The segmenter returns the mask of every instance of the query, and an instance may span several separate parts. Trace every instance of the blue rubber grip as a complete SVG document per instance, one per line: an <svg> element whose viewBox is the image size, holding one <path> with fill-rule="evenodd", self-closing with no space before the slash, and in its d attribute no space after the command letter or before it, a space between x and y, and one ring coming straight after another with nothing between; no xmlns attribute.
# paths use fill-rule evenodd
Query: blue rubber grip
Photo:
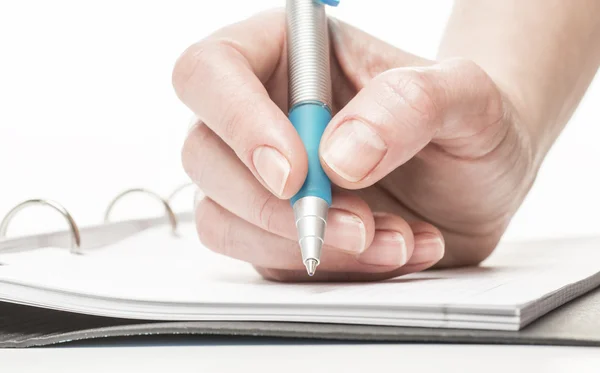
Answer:
<svg viewBox="0 0 600 373"><path fill-rule="evenodd" d="M299 199L305 197L310 196L322 198L331 206L331 183L324 171L321 165L319 157L319 148L322 135L327 126L332 119L330 111L323 105L315 103L308 103L295 106L289 114L289 118L297 131L304 144L308 158L308 175L301 189L291 200L292 205Z"/></svg>

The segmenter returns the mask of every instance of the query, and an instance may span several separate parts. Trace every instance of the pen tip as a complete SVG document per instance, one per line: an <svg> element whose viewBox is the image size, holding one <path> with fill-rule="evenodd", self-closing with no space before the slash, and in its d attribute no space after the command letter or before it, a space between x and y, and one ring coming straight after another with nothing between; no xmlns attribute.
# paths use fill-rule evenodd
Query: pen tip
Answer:
<svg viewBox="0 0 600 373"><path fill-rule="evenodd" d="M309 276L313 276L315 273L316 272L316 268L318 264L317 260L313 259L307 259L305 263L306 268Z"/></svg>

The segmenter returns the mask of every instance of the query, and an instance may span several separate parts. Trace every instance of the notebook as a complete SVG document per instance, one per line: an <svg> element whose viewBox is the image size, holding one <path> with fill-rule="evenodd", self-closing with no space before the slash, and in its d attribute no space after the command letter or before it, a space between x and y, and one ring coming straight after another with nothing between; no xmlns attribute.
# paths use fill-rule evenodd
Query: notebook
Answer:
<svg viewBox="0 0 600 373"><path fill-rule="evenodd" d="M176 232L166 218L142 219L96 225L80 229L81 250L75 253L68 249L71 237L69 231L0 240L0 301L45 309L122 319L154 321L257 322L280 322L316 325L358 325L477 330L514 331L519 330L549 312L600 285L600 237L522 242L502 242L494 254L478 267L446 270L433 270L375 283L284 284L263 280L249 264L216 254L202 246L197 237L191 212L177 214Z"/></svg>

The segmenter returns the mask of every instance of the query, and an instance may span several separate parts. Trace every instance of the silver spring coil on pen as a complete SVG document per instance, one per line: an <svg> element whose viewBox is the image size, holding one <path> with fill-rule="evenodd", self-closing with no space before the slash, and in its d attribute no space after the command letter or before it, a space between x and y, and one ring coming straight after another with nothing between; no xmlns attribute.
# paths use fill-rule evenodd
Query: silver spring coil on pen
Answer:
<svg viewBox="0 0 600 373"><path fill-rule="evenodd" d="M289 88L289 105L290 110L300 103L310 102L323 104L332 110L332 94L330 72L330 49L327 17L324 5L320 4L313 0L287 0L287 31L289 77L290 81Z"/></svg>

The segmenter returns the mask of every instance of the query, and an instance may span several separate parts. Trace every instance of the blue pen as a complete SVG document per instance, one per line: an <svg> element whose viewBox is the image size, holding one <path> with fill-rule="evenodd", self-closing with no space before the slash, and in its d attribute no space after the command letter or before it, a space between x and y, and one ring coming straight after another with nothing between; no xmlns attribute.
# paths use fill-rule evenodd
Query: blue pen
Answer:
<svg viewBox="0 0 600 373"><path fill-rule="evenodd" d="M287 0L287 35L289 78L289 118L303 142L308 158L308 175L300 191L291 199L303 261L310 276L314 274L319 263L326 230L328 210L331 204L331 183L322 168L319 157L319 147L322 135L332 116L332 95L330 71L330 60L328 27L325 5L337 6L340 0Z"/></svg>

